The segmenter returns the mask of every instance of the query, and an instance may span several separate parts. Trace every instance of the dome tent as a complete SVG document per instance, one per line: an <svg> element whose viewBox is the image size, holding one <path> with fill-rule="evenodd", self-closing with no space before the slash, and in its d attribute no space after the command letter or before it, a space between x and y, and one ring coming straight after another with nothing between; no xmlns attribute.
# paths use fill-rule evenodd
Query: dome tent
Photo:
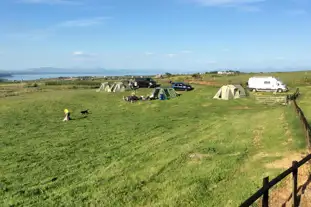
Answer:
<svg viewBox="0 0 311 207"><path fill-rule="evenodd" d="M104 84L103 82L100 88L95 91L99 92L101 91L108 92L123 92L129 90L129 89L123 82L119 82L111 83L105 82Z"/></svg>
<svg viewBox="0 0 311 207"><path fill-rule="evenodd" d="M110 86L108 82L104 82L106 83L102 83L99 89L95 90L98 92L103 91L108 92L110 90Z"/></svg>
<svg viewBox="0 0 311 207"><path fill-rule="evenodd" d="M244 88L240 85L223 85L218 91L213 98L216 99L228 100L233 99L241 98L246 96L246 94Z"/></svg>
<svg viewBox="0 0 311 207"><path fill-rule="evenodd" d="M165 99L169 99L177 97L178 95L175 90L174 88L165 88L157 87L157 89L156 87L152 93L151 97L152 97L156 99L160 99L160 94L163 94Z"/></svg>

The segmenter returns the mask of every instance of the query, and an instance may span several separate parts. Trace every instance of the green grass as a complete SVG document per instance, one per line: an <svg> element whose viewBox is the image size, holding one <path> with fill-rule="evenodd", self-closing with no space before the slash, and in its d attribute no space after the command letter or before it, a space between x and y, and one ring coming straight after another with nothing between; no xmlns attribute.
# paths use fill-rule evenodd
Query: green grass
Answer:
<svg viewBox="0 0 311 207"><path fill-rule="evenodd" d="M93 90L71 90L53 91L2 98L0 108L0 132L1 136L0 149L0 206L133 206L237 206L260 187L264 176L268 175L275 176L283 170L266 168L265 164L282 156L305 149L305 140L297 126L297 119L291 106L266 106L255 103L253 99L249 98L225 101L211 99L219 88L211 87L197 86L195 91L184 93L178 98L166 101L149 101L132 104L123 101L122 96L131 93L97 93ZM71 109L73 121L62 122L64 108ZM78 111L89 108L92 114L85 118ZM146 95L150 90L138 90L139 94ZM268 156L257 156L264 153ZM285 134L289 130L291 135Z"/></svg>

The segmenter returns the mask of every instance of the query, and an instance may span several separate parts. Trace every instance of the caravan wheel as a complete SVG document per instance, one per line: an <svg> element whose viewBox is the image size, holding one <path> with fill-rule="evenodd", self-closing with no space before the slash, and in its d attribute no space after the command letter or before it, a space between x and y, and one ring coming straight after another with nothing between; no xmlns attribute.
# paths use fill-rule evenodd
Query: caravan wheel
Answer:
<svg viewBox="0 0 311 207"><path fill-rule="evenodd" d="M257 92L257 90L256 89L252 89L252 92Z"/></svg>
<svg viewBox="0 0 311 207"><path fill-rule="evenodd" d="M282 93L284 91L281 89L277 89L278 94L279 93Z"/></svg>

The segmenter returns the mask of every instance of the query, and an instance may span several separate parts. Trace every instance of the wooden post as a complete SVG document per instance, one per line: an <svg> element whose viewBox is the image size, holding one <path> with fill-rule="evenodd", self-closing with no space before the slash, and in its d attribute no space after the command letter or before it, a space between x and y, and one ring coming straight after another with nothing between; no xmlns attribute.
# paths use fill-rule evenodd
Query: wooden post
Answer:
<svg viewBox="0 0 311 207"><path fill-rule="evenodd" d="M298 114L298 112L295 100L293 100L294 108L297 114Z"/></svg>
<svg viewBox="0 0 311 207"><path fill-rule="evenodd" d="M297 192L298 190L297 186L298 178L298 163L297 161L293 161L292 164L293 169L292 176L293 180L292 193L292 201L293 207L298 207L298 203Z"/></svg>
<svg viewBox="0 0 311 207"><path fill-rule="evenodd" d="M264 192L262 200L262 207L268 207L269 205L269 189L265 192ZM263 187L267 186L269 182L269 177L265 177L264 179L263 177Z"/></svg>
<svg viewBox="0 0 311 207"><path fill-rule="evenodd" d="M307 133L307 140L308 144L307 142L308 146L309 150L311 146L310 147L311 142L310 135L310 130L308 126Z"/></svg>

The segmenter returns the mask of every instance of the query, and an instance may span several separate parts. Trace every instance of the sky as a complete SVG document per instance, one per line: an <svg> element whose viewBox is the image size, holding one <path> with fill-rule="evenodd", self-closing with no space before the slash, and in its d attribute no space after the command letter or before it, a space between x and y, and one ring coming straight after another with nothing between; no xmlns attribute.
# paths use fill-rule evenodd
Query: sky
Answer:
<svg viewBox="0 0 311 207"><path fill-rule="evenodd" d="M276 68L311 68L311 0L305 0L0 0L0 70L16 70L42 67L77 68L137 69L150 70L155 69L171 71L206 71L224 69L250 70Z"/></svg>

